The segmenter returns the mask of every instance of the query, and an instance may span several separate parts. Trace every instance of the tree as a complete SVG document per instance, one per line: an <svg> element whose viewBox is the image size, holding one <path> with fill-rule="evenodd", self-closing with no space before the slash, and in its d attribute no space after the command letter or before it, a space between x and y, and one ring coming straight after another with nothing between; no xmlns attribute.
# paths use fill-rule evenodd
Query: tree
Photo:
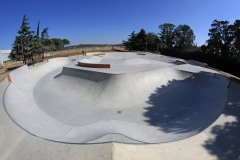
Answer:
<svg viewBox="0 0 240 160"><path fill-rule="evenodd" d="M26 64L26 60L30 57L31 57L31 42L33 38L33 31L30 31L29 23L28 22L28 18L27 20L26 15L24 15L22 22L22 24L20 28L20 30L18 30L18 36L15 37L15 40L12 46L12 50L9 56L9 58L13 59L14 60L22 60L24 64Z"/></svg>
<svg viewBox="0 0 240 160"><path fill-rule="evenodd" d="M42 32L41 33L41 39L48 39L49 37L48 32L48 28L44 28Z"/></svg>
<svg viewBox="0 0 240 160"><path fill-rule="evenodd" d="M195 36L191 28L187 25L180 25L174 30L174 34L175 38L174 39L175 43L175 47L184 48L189 48L193 46L194 44Z"/></svg>
<svg viewBox="0 0 240 160"><path fill-rule="evenodd" d="M221 56L228 56L234 52L234 46L232 45L235 37L234 33L235 33L234 28L231 24L230 26L228 21L220 21L214 20L212 24L211 23L212 28L210 29L208 34L209 38L206 42L207 42L207 48L209 53L210 51L213 55L214 54Z"/></svg>
<svg viewBox="0 0 240 160"><path fill-rule="evenodd" d="M65 46L70 44L70 41L67 39L62 39L63 46L65 47Z"/></svg>
<svg viewBox="0 0 240 160"><path fill-rule="evenodd" d="M33 65L35 62L34 57L38 56L36 55L41 55L43 52L43 46L40 39L40 30L39 32L40 28L40 21L38 21L37 29L36 33L37 34L32 37L32 41L30 43L31 49L30 49L32 61Z"/></svg>
<svg viewBox="0 0 240 160"><path fill-rule="evenodd" d="M49 38L48 32L48 28L44 28L42 32L41 33L41 37L39 37L40 39L42 50L42 61L44 58L44 52L51 50L50 49L51 41L47 38Z"/></svg>
<svg viewBox="0 0 240 160"><path fill-rule="evenodd" d="M37 29L36 36L39 40L40 36L39 34L41 33L39 33L40 27L40 21L38 21Z"/></svg>
<svg viewBox="0 0 240 160"><path fill-rule="evenodd" d="M234 47L236 48L236 52L238 60L239 62L240 60L240 20L236 20L233 25L234 27L234 38L235 36L234 43Z"/></svg>
<svg viewBox="0 0 240 160"><path fill-rule="evenodd" d="M163 48L173 48L175 43L174 41L175 35L175 25L173 24L167 23L165 23L159 26L160 32L159 36L160 35L159 39L160 37L160 46Z"/></svg>
<svg viewBox="0 0 240 160"><path fill-rule="evenodd" d="M152 36L154 35L150 34L149 33L149 38L148 35L144 29L141 29L139 33L132 32L127 41L123 41L123 45L128 49L130 50L141 51L147 51L149 43L150 42L151 44L153 40L154 41ZM154 38L156 38L155 36Z"/></svg>
<svg viewBox="0 0 240 160"><path fill-rule="evenodd" d="M21 44L21 40L20 36L16 36L13 44L12 45L12 49L10 55L9 53L9 58L13 60L22 60L22 55L21 54L22 50L20 44Z"/></svg>
<svg viewBox="0 0 240 160"><path fill-rule="evenodd" d="M153 51L151 52L158 51L159 44L159 40L158 36L154 33L148 32L146 38L147 36L147 40L146 44L147 42L146 48L147 46L146 50L149 51Z"/></svg>
<svg viewBox="0 0 240 160"><path fill-rule="evenodd" d="M40 36L40 20L38 23L35 36L33 31L30 31L28 20L25 15L24 15L20 29L19 31L18 29L18 36L16 36L14 42L12 46L12 50L9 56L12 60L22 60L26 65L26 60L28 59L32 59L35 57L42 55L42 61L44 57L44 52L49 51L58 50L64 48L65 45L69 45L70 41L66 39L62 39L56 38L49 39L48 30L48 28L44 28Z"/></svg>
<svg viewBox="0 0 240 160"><path fill-rule="evenodd" d="M30 47L30 43L32 39L32 36L34 32L29 30L31 29L29 28L32 28L27 25L29 25L28 20L26 17L26 15L24 15L22 22L22 24L19 31L18 32L18 33L20 37L20 44L17 45L20 45L21 49L21 53L17 53L17 54L21 54L22 55L24 64L26 64L26 59L30 57L31 56L30 49L31 49Z"/></svg>
<svg viewBox="0 0 240 160"><path fill-rule="evenodd" d="M159 39L158 36L154 33L148 32L150 33L146 33L144 29L141 29L139 33L132 32L129 36L129 37L127 41L123 41L123 45L128 49L130 50L141 51L153 51L151 52L158 50Z"/></svg>
<svg viewBox="0 0 240 160"><path fill-rule="evenodd" d="M63 48L64 45L61 39L57 38L53 38L51 39L53 46L54 44L55 48L54 46L55 50L59 50Z"/></svg>
<svg viewBox="0 0 240 160"><path fill-rule="evenodd" d="M42 48L43 52L42 57L44 60L44 52L50 51L51 49L52 42L51 41L49 38L48 32L48 28L44 28L42 32L41 31L41 36L40 41L41 39Z"/></svg>
<svg viewBox="0 0 240 160"><path fill-rule="evenodd" d="M238 43L240 24L239 25L239 20L236 20L234 24L229 24L229 22L227 21L222 21L214 20L211 26L212 27L209 31L209 38L206 42L206 44L201 47L203 54L203 55L208 58L205 58L212 67L215 67L221 70L223 70L236 75L239 75L240 64L239 43Z"/></svg>
<svg viewBox="0 0 240 160"><path fill-rule="evenodd" d="M136 47L136 35L134 30L129 36L128 34L129 37L127 41L123 41L123 44L126 48L130 50L130 51L135 49Z"/></svg>
<svg viewBox="0 0 240 160"><path fill-rule="evenodd" d="M51 45L52 50L60 50L64 48L64 46L70 44L70 41L67 39L52 38L51 40L50 38L50 43L52 46Z"/></svg>
<svg viewBox="0 0 240 160"><path fill-rule="evenodd" d="M146 51L147 45L147 37L146 33L144 29L139 30L141 31L136 35L136 50L141 51Z"/></svg>

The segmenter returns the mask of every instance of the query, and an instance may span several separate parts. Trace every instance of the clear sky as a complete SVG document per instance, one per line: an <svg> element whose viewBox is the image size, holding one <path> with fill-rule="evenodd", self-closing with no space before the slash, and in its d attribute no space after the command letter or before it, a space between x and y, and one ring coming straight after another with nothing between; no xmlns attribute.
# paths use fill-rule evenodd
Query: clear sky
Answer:
<svg viewBox="0 0 240 160"><path fill-rule="evenodd" d="M232 24L236 19L240 19L240 0L0 0L0 15L1 19L0 28L0 49L10 49L19 28L24 14L29 18L30 25L32 30L36 30L38 20L41 20L41 29L48 27L50 38L66 38L70 40L71 45L82 44L117 44L127 39L128 35L133 31L139 32L142 27L148 32L152 32L159 33L158 25L165 23L171 23L176 25L183 24L189 25L194 31L196 38L196 43L199 45L203 45L208 38L208 32L214 19L221 20L227 20Z"/></svg>

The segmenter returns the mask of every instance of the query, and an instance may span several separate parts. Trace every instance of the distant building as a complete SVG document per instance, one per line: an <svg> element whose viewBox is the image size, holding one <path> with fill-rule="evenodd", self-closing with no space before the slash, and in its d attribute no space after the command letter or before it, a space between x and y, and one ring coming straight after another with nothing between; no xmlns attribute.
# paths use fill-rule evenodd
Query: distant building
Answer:
<svg viewBox="0 0 240 160"><path fill-rule="evenodd" d="M8 57L11 51L12 50L0 50L0 68L2 68L4 62L11 60L8 58Z"/></svg>

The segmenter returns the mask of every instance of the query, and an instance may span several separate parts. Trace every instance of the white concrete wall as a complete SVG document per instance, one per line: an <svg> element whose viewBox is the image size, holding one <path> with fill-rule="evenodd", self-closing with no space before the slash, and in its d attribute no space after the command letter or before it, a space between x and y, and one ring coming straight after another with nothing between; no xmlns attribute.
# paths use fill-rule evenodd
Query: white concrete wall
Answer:
<svg viewBox="0 0 240 160"><path fill-rule="evenodd" d="M8 57L11 51L12 50L0 50L0 66L1 66L3 62L10 60Z"/></svg>

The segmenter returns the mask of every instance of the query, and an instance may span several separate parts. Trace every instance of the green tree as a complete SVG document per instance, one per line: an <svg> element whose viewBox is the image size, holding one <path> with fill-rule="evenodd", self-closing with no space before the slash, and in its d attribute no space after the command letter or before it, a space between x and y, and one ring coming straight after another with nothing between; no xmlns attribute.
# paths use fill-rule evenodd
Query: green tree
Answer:
<svg viewBox="0 0 240 160"><path fill-rule="evenodd" d="M28 22L28 18L27 20L26 15L24 15L22 22L22 24L20 28L20 30L18 30L18 36L15 37L15 40L12 46L12 50L9 56L9 58L13 59L14 60L22 60L24 64L26 64L26 60L30 57L31 57L31 42L33 38L33 31L30 31L29 23Z"/></svg>
<svg viewBox="0 0 240 160"><path fill-rule="evenodd" d="M214 20L211 26L213 27L209 30L209 38L206 42L206 44L201 47L203 54L207 63L209 63L210 66L215 67L221 70L237 75L239 75L240 65L239 45L238 41L239 35L239 31L240 27L239 20L236 20L234 24L229 24L229 22L227 21L222 21Z"/></svg>
<svg viewBox="0 0 240 160"><path fill-rule="evenodd" d="M62 49L64 45L62 40L58 38L53 38L52 37L51 42L54 46L53 48L55 48L52 50L58 50Z"/></svg>
<svg viewBox="0 0 240 160"><path fill-rule="evenodd" d="M123 43L122 43L125 47L131 51L131 50L135 50L136 48L136 35L134 30L129 36L128 34L129 37L127 41L123 41Z"/></svg>
<svg viewBox="0 0 240 160"><path fill-rule="evenodd" d="M31 47L30 44L31 46L31 41L33 37L33 33L35 32L31 31L30 30L29 23L27 17L26 19L26 15L24 15L22 22L22 24L19 31L18 32L20 39L20 41L21 53L17 53L22 55L24 64L26 64L26 60L30 57L31 57L31 53L30 51Z"/></svg>
<svg viewBox="0 0 240 160"><path fill-rule="evenodd" d="M49 37L48 32L48 28L44 28L42 32L41 33L41 39L48 39Z"/></svg>
<svg viewBox="0 0 240 160"><path fill-rule="evenodd" d="M194 46L195 34L194 36L193 30L189 27L191 26L185 25L179 25L174 31L175 37L174 39L175 43L175 47L184 48L192 48L190 47Z"/></svg>
<svg viewBox="0 0 240 160"><path fill-rule="evenodd" d="M31 49L30 49L32 61L33 61L33 65L35 62L35 60L33 59L37 58L35 57L40 55L43 54L43 47L40 37L40 30L39 32L40 28L40 22L39 20L37 27L36 35L33 36L31 41L30 44L31 48L30 46Z"/></svg>
<svg viewBox="0 0 240 160"><path fill-rule="evenodd" d="M139 30L141 31L136 35L136 50L141 51L146 51L147 49L147 37L146 33L144 29Z"/></svg>
<svg viewBox="0 0 240 160"><path fill-rule="evenodd" d="M51 48L52 44L51 40L49 38L48 32L48 28L44 28L42 32L41 33L41 39L40 39L42 44L43 50L42 58L44 59L44 52L50 51L54 49Z"/></svg>
<svg viewBox="0 0 240 160"><path fill-rule="evenodd" d="M234 27L231 24L230 26L228 21L220 21L214 20L212 24L211 23L212 28L210 29L208 34L209 38L206 42L207 42L207 50L213 54L215 54L221 56L228 56L234 52L234 46L232 45L234 41L235 35Z"/></svg>
<svg viewBox="0 0 240 160"><path fill-rule="evenodd" d="M175 25L173 24L167 23L165 23L159 26L160 32L159 36L160 40L160 46L163 48L173 48L175 44L174 37L175 39Z"/></svg>
<svg viewBox="0 0 240 160"><path fill-rule="evenodd" d="M69 45L71 42L67 39L63 39L55 38L49 39L48 30L48 28L44 28L40 35L40 20L38 23L35 36L33 31L30 31L28 20L25 15L24 15L20 29L19 31L18 29L18 34L15 38L14 42L12 46L12 50L9 56L12 60L22 60L26 65L26 60L29 59L34 59L34 57L37 57L42 56L42 61L44 57L44 52L49 51L59 50L64 48L64 46Z"/></svg>
<svg viewBox="0 0 240 160"><path fill-rule="evenodd" d="M21 55L22 51L21 46L20 47L21 41L21 40L20 36L16 36L13 44L12 45L12 49L10 55L9 53L9 58L12 60L22 60L22 53Z"/></svg>
<svg viewBox="0 0 240 160"><path fill-rule="evenodd" d="M37 26L36 35L34 35L30 44L31 44L31 56L34 64L34 59L37 57L41 58L43 61L44 57L44 52L48 51L50 43L47 42L49 42L48 39L49 35L48 37L48 28L44 28L42 32L41 33L41 37L40 34L40 21L39 21Z"/></svg>
<svg viewBox="0 0 240 160"><path fill-rule="evenodd" d="M235 35L234 44L235 49L236 47L236 52L239 63L240 61L240 20L236 20L233 25L234 27L234 37Z"/></svg>
<svg viewBox="0 0 240 160"><path fill-rule="evenodd" d="M65 46L70 44L70 41L67 39L62 39L63 46L65 47Z"/></svg>
<svg viewBox="0 0 240 160"><path fill-rule="evenodd" d="M146 51L147 47L147 35L144 29L141 29L139 33L132 32L127 41L123 41L123 45L128 49L130 50L141 51Z"/></svg>
<svg viewBox="0 0 240 160"><path fill-rule="evenodd" d="M70 41L66 39L54 38L50 39L51 43L49 43L53 46L51 48L54 50L60 50L64 48L64 46L70 44Z"/></svg>
<svg viewBox="0 0 240 160"><path fill-rule="evenodd" d="M148 32L150 33L146 33L144 29L141 29L139 33L132 32L129 36L129 37L127 41L123 41L123 45L128 49L130 50L141 51L153 51L151 52L158 50L159 39L158 36L154 33Z"/></svg>
<svg viewBox="0 0 240 160"><path fill-rule="evenodd" d="M157 35L155 33L149 32L146 37L147 37L147 41L146 44L147 42L146 48L147 46L146 50L148 51L155 52L153 51L158 51L159 47L159 39Z"/></svg>
<svg viewBox="0 0 240 160"><path fill-rule="evenodd" d="M48 32L48 28L44 28L42 32L41 31L41 36L39 35L40 31L39 33L39 26L38 29L38 37L41 44L41 49L42 61L44 58L44 52L49 51L50 49L51 41L50 43Z"/></svg>

